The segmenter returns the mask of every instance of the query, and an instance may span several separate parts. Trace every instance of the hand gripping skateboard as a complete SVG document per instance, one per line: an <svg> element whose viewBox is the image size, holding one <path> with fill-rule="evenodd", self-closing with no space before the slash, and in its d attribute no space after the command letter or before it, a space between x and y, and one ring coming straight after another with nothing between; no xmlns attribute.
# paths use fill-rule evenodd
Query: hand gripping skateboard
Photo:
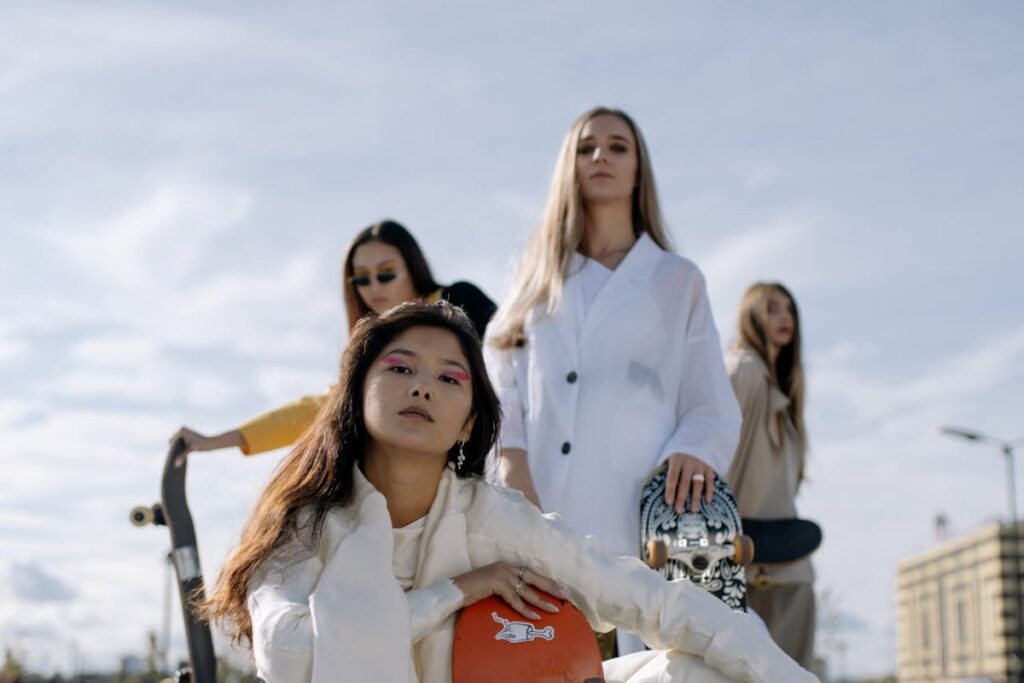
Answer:
<svg viewBox="0 0 1024 683"><path fill-rule="evenodd" d="M178 438L169 450L164 466L161 489L161 502L148 506L138 506L131 511L130 518L135 526L144 526L148 524L166 525L170 531L172 543L171 555L177 578L185 625L185 629L190 661L190 670L178 672L178 680L194 683L216 683L216 660L209 625L197 618L190 605L192 600L202 600L204 596L202 577L194 527L186 497L185 482L187 467L187 461L179 467L174 467L174 462L185 446L184 441Z"/></svg>
<svg viewBox="0 0 1024 683"><path fill-rule="evenodd" d="M510 607L503 599L493 596L461 610L456 623L452 654L452 683L504 683L510 681L521 683L595 683L604 680L601 657L594 634L582 613L568 601L553 597L535 589L542 598L559 607L560 611L554 614L539 611L541 618L535 621L527 619Z"/></svg>
<svg viewBox="0 0 1024 683"><path fill-rule="evenodd" d="M723 480L716 476L713 483L713 498L710 504L702 498L699 513L690 512L690 495L686 497L684 512L679 515L665 500L667 469L667 463L654 471L643 488L640 503L640 517L641 559L671 580L685 578L708 590L733 609L746 610L745 567L754 559L754 545L751 539L743 534L743 525L735 498Z"/></svg>

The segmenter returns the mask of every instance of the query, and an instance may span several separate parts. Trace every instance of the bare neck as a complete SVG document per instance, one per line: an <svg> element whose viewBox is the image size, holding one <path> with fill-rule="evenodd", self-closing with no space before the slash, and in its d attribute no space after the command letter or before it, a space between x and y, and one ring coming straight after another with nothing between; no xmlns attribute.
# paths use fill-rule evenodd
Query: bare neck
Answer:
<svg viewBox="0 0 1024 683"><path fill-rule="evenodd" d="M633 230L631 206L629 202L588 204L585 214L585 225L581 251L584 255L597 261L611 269L616 268L637 240Z"/></svg>
<svg viewBox="0 0 1024 683"><path fill-rule="evenodd" d="M442 454L438 456L410 452L380 444L371 444L367 449L363 464L363 472L369 482L385 497L393 528L404 527L426 515L434 501L447 458Z"/></svg>

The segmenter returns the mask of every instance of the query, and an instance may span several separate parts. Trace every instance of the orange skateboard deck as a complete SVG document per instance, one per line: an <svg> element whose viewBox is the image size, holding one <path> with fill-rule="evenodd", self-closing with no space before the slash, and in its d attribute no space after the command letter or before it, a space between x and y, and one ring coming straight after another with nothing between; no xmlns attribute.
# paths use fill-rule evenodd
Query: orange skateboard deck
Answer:
<svg viewBox="0 0 1024 683"><path fill-rule="evenodd" d="M594 634L583 614L568 601L553 597L535 589L540 596L560 609L555 615L530 606L542 616L536 621L528 619L514 610L501 598L494 596L478 602L462 610L456 622L452 656L452 683L505 683L512 681L523 683L596 683L604 680L601 657Z"/></svg>

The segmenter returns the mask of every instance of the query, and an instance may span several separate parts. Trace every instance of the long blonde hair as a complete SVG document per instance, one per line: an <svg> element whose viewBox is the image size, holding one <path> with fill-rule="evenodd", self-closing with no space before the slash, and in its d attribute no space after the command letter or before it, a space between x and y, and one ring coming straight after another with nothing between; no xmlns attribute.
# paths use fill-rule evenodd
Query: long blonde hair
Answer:
<svg viewBox="0 0 1024 683"><path fill-rule="evenodd" d="M805 382L802 358L801 324L796 300L785 286L778 282L757 282L748 288L741 301L738 319L738 346L757 354L768 368L772 383L790 399L787 411L800 440L801 452L800 478L803 479L804 457L807 441L803 414L805 401ZM776 291L790 299L794 324L792 341L778 351L775 363L771 363L765 326L770 298ZM780 430L785 425L779 424ZM780 413L779 420L784 419Z"/></svg>
<svg viewBox="0 0 1024 683"><path fill-rule="evenodd" d="M665 228L658 201L654 176L647 147L640 130L631 117L621 110L605 107L596 107L581 115L574 123L564 138L555 166L541 223L526 246L514 270L510 301L499 310L492 325L491 344L500 349L525 344L525 321L531 310L540 303L546 303L547 314L555 309L560 299L572 254L579 249L584 237L584 200L578 183L577 166L577 148L582 128L593 118L603 115L617 116L630 127L636 141L637 161L637 176L632 198L632 226L636 237L646 232L661 249L668 251L673 249L671 239Z"/></svg>

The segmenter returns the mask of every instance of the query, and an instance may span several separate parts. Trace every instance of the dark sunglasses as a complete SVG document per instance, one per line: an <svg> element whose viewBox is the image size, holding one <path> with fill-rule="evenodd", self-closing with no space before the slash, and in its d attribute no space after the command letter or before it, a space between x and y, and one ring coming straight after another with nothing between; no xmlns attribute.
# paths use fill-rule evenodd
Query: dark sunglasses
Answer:
<svg viewBox="0 0 1024 683"><path fill-rule="evenodd" d="M351 276L348 280L351 285L358 287L365 287L371 284L371 275L361 275L359 276ZM385 284L392 281L397 277L397 273L393 272L381 272L376 274L376 279L379 284Z"/></svg>

